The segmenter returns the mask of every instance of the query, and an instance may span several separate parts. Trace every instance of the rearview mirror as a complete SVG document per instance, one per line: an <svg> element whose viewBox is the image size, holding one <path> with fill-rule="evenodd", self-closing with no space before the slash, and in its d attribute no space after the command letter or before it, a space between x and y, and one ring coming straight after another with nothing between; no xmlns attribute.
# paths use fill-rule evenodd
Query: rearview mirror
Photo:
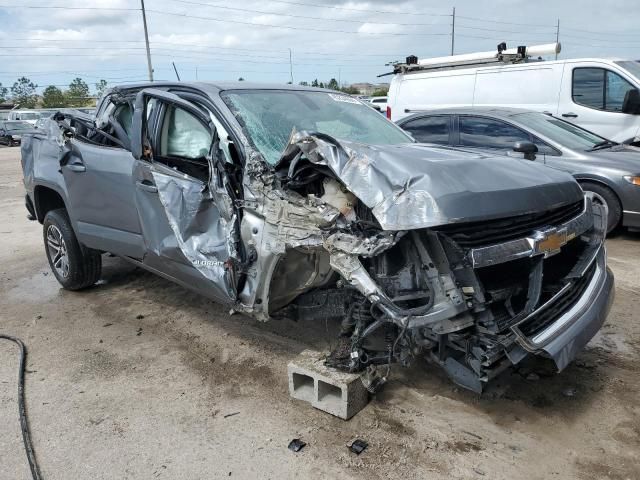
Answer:
<svg viewBox="0 0 640 480"><path fill-rule="evenodd" d="M637 89L627 90L622 106L622 112L629 114L640 114L640 93Z"/></svg>
<svg viewBox="0 0 640 480"><path fill-rule="evenodd" d="M536 145L530 142L520 141L515 143L513 147L513 151L525 154L524 155L524 158L528 160L535 160L538 149Z"/></svg>

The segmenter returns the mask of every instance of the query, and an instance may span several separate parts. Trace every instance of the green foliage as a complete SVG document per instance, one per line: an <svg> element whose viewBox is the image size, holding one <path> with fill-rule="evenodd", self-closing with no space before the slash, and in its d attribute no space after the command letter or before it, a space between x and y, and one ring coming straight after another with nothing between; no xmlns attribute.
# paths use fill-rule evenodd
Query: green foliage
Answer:
<svg viewBox="0 0 640 480"><path fill-rule="evenodd" d="M101 97L107 87L107 81L103 79L102 79L95 83L96 93L98 97Z"/></svg>
<svg viewBox="0 0 640 480"><path fill-rule="evenodd" d="M11 88L11 92L13 97L13 101L21 108L34 108L37 103L37 96L35 92L37 87L31 80L25 77L20 77Z"/></svg>
<svg viewBox="0 0 640 480"><path fill-rule="evenodd" d="M70 107L81 107L86 106L91 103L91 99L87 97L89 97L89 85L80 78L75 78L70 84L68 89L66 93L67 101L67 105Z"/></svg>
<svg viewBox="0 0 640 480"><path fill-rule="evenodd" d="M240 81L244 81L246 80L242 77L240 77L239 76L238 81L242 82Z"/></svg>
<svg viewBox="0 0 640 480"><path fill-rule="evenodd" d="M311 84L312 87L319 87L319 83L317 79L314 79Z"/></svg>
<svg viewBox="0 0 640 480"><path fill-rule="evenodd" d="M67 99L63 91L58 88L54 86L48 86L43 92L42 96L43 106L44 108L67 107Z"/></svg>
<svg viewBox="0 0 640 480"><path fill-rule="evenodd" d="M388 92L388 89L386 89L382 88L384 89L379 89L374 91L371 96L374 97L380 97L387 96Z"/></svg>
<svg viewBox="0 0 640 480"><path fill-rule="evenodd" d="M6 98L8 93L8 89L1 84L3 83L0 83L0 103L2 103L6 102L7 98Z"/></svg>
<svg viewBox="0 0 640 480"><path fill-rule="evenodd" d="M339 90L339 85L336 79L335 78L331 78L327 85L327 88L330 89L335 90Z"/></svg>
<svg viewBox="0 0 640 480"><path fill-rule="evenodd" d="M303 86L309 86L309 83L306 81L302 81L298 83L300 84L298 85Z"/></svg>

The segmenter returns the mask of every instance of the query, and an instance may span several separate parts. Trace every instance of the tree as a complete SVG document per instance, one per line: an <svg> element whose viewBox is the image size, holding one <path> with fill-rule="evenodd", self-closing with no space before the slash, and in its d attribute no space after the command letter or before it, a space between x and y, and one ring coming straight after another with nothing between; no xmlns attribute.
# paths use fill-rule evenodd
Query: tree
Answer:
<svg viewBox="0 0 640 480"><path fill-rule="evenodd" d="M330 78L332 79L328 82L327 87L329 89L335 90L339 90L339 85L336 79L334 78Z"/></svg>
<svg viewBox="0 0 640 480"><path fill-rule="evenodd" d="M374 91L371 96L374 97L376 97L387 96L388 92L388 88L381 88Z"/></svg>
<svg viewBox="0 0 640 480"><path fill-rule="evenodd" d="M325 88L325 84L322 82L321 81L318 85L319 88Z"/></svg>
<svg viewBox="0 0 640 480"><path fill-rule="evenodd" d="M79 107L86 106L89 102L89 87L80 77L76 78L70 83L69 88L66 93L67 101L68 106L73 107Z"/></svg>
<svg viewBox="0 0 640 480"><path fill-rule="evenodd" d="M0 103L4 103L6 101L6 97L8 93L8 89L1 84L3 83L0 83Z"/></svg>
<svg viewBox="0 0 640 480"><path fill-rule="evenodd" d="M300 81L299 84L301 86L309 86L309 83L306 81Z"/></svg>
<svg viewBox="0 0 640 480"><path fill-rule="evenodd" d="M13 101L21 108L35 108L37 101L37 96L35 93L37 86L29 79L25 77L20 77L11 88L11 92L13 97Z"/></svg>
<svg viewBox="0 0 640 480"><path fill-rule="evenodd" d="M319 85L319 83L317 79L314 79L311 84L312 87L318 87Z"/></svg>
<svg viewBox="0 0 640 480"><path fill-rule="evenodd" d="M95 83L96 93L97 97L101 97L107 87L107 81L103 79L102 79Z"/></svg>
<svg viewBox="0 0 640 480"><path fill-rule="evenodd" d="M243 77L239 77L238 80L239 82L244 81L244 78Z"/></svg>
<svg viewBox="0 0 640 480"><path fill-rule="evenodd" d="M43 100L43 108L67 107L67 99L63 91L58 88L54 86L48 86L43 92L42 96Z"/></svg>

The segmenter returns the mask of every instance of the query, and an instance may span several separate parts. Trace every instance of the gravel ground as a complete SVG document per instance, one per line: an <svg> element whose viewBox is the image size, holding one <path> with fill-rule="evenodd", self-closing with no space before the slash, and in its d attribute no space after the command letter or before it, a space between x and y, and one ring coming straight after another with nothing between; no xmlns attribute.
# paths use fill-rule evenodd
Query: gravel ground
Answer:
<svg viewBox="0 0 640 480"><path fill-rule="evenodd" d="M0 332L20 336L28 345L27 401L36 451L45 479L356 478L616 479L640 479L640 375L640 330L637 313L640 309L640 234L621 233L608 241L609 264L616 274L617 296L606 326L574 363L558 376L545 360L531 362L498 378L481 397L456 388L440 371L425 364L394 370L392 382L361 412L347 423L288 398L286 364L305 348L328 349L332 325L275 321L263 324L240 315L229 315L225 309L180 287L114 258L105 258L102 284L83 292L62 291L49 269L44 253L41 225L26 220L18 148L0 148ZM18 423L16 397L17 349L5 341L0 347L0 479L30 479ZM344 446L356 436L370 442L367 450L358 457ZM292 438L301 438L309 444L297 454L286 449Z"/></svg>

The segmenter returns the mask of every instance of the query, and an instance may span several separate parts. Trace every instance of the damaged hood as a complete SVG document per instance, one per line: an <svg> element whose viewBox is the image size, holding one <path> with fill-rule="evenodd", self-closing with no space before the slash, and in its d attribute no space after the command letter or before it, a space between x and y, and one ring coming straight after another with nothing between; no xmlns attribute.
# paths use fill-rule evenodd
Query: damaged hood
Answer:
<svg viewBox="0 0 640 480"><path fill-rule="evenodd" d="M312 162L328 166L352 193L370 209L384 230L406 230L431 227L446 224L505 217L542 211L579 201L583 195L581 188L571 175L529 161L499 156L487 156L456 149L415 144L385 145L381 146L365 145L342 140L334 143L330 137L296 133L291 139Z"/></svg>

